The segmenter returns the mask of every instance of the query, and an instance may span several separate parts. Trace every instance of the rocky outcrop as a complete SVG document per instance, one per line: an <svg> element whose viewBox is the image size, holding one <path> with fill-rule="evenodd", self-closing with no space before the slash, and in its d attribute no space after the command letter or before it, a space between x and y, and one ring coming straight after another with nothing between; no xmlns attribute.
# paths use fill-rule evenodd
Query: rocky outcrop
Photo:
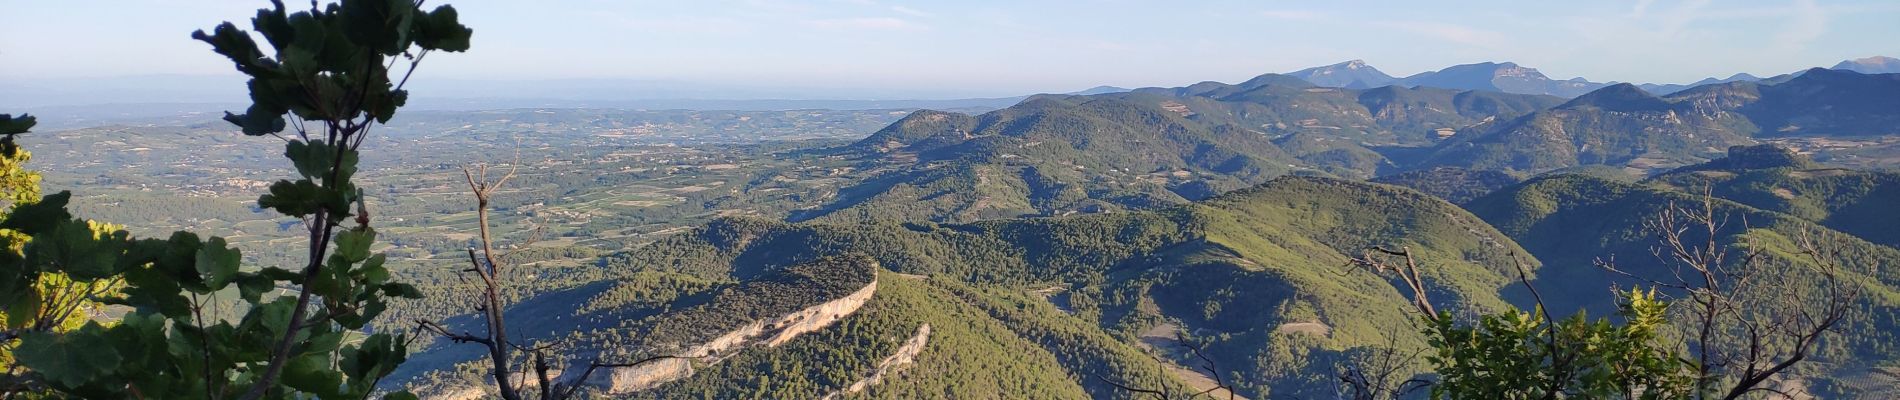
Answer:
<svg viewBox="0 0 1900 400"><path fill-rule="evenodd" d="M880 361L873 373L869 376L855 382L839 391L827 395L822 399L830 400L842 395L857 393L880 383L898 368L911 364L924 349L927 344L931 331L930 325L926 323L919 326L915 334L889 356Z"/></svg>
<svg viewBox="0 0 1900 400"><path fill-rule="evenodd" d="M751 322L689 347L670 358L660 359L625 367L601 367L588 374L581 384L607 394L622 394L648 389L692 376L696 368L715 364L749 347L776 347L807 333L823 329L853 314L875 295L879 283L873 277L865 286L836 299L813 305L777 317ZM414 390L428 400L471 400L491 397L492 381L479 386L420 388ZM559 370L550 371L551 381L570 382L579 377L563 377ZM517 374L515 382L528 382L522 388L539 386L535 379ZM580 371L587 369L585 364L567 370ZM907 355L903 362L910 362Z"/></svg>
<svg viewBox="0 0 1900 400"><path fill-rule="evenodd" d="M874 278L868 285L846 296L767 321L757 321L690 348L675 358L660 360L630 367L613 368L606 371L596 371L585 384L604 389L610 394L626 393L647 389L691 376L694 372L694 363L708 365L717 363L749 346L776 347L801 335L825 328L850 315L863 306L876 292L877 282Z"/></svg>

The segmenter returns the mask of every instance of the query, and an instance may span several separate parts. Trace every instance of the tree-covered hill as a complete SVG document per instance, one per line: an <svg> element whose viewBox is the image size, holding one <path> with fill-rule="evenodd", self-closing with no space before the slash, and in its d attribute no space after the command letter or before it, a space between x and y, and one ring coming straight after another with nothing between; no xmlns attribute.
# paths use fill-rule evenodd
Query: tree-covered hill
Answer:
<svg viewBox="0 0 1900 400"><path fill-rule="evenodd" d="M667 393L790 394L830 387L859 371L862 361L813 361L888 350L924 321L946 337L917 356L918 371L937 370L942 357L960 357L959 365L986 365L969 372L896 374L863 395L885 399L966 386L977 393L1011 393L1015 380L1062 382L1037 385L1053 397L1125 397L1101 379L1154 385L1193 375L1154 376L1165 370L1141 353L1146 350L1176 365L1199 366L1182 345L1201 347L1240 394L1254 399L1330 395L1333 369L1364 346L1419 342L1401 294L1382 278L1348 270L1345 263L1370 246L1409 247L1429 268L1428 277L1448 309L1476 312L1506 307L1499 294L1516 276L1509 255L1524 252L1501 233L1450 203L1399 187L1322 178L1286 177L1193 204L1154 211L986 221L971 224L782 222L752 218L728 218L654 244L607 258L602 267L621 275L672 274L725 282L838 254L863 253L885 269L878 292L864 309L836 325L779 348L748 350L692 378L644 395L674 397Z"/></svg>
<svg viewBox="0 0 1900 400"><path fill-rule="evenodd" d="M1900 90L1893 90L1895 76L1826 70L1809 72L1780 81L1722 83L1658 97L1629 84L1610 85L1563 102L1558 97L1401 86L1360 89L1321 87L1287 75L1267 74L1236 84L1205 82L1187 86L1081 96L1041 95L1004 109L976 116L934 111L916 112L839 151L868 176L812 207L792 213L790 220L862 221L880 219L964 222L995 218L1146 209L1184 203L1288 174L1366 178L1446 167L1498 171L1518 176L1595 166L1619 168L1632 175L1654 174L1718 158L1730 146L1807 138L1857 138L1890 133L1900 115ZM1802 146L1824 151L1853 144L1819 141Z"/></svg>
<svg viewBox="0 0 1900 400"><path fill-rule="evenodd" d="M1659 98L1628 84L1618 84L1586 94L1556 107L1475 131L1460 132L1454 139L1441 144L1422 161L1422 165L1537 172L1581 165L1605 164L1644 169L1671 168L1698 162L1731 145L1751 143L1744 118L1725 112L1702 113L1689 104Z"/></svg>
<svg viewBox="0 0 1900 400"><path fill-rule="evenodd" d="M1428 169L1411 171L1378 177L1371 180L1373 182L1402 186L1423 192L1456 204L1462 204L1517 183L1522 179L1503 172L1488 170L1474 170L1451 167L1440 167Z"/></svg>
<svg viewBox="0 0 1900 400"><path fill-rule="evenodd" d="M1784 83L1769 85L1755 85L1760 98L1737 109L1761 129L1757 136L1772 137L1801 136L1863 136L1900 134L1900 73L1864 74L1852 71L1814 68ZM1751 84L1738 83L1731 85L1742 86Z"/></svg>
<svg viewBox="0 0 1900 400"><path fill-rule="evenodd" d="M1852 138L1894 134L1900 123L1900 74L1865 75L1849 71L1815 69L1782 81L1747 82L1742 81L1702 86L1659 97L1628 84L1610 85L1555 107L1508 121L1460 132L1455 139L1439 145L1419 166L1443 166L1537 172L1582 165L1612 165L1653 174L1719 157L1728 146L1754 144L1757 140L1797 138Z"/></svg>
<svg viewBox="0 0 1900 400"><path fill-rule="evenodd" d="M1512 62L1482 62L1471 64L1455 65L1440 70L1423 72L1397 80L1396 84L1410 87L1419 86L1451 88L1465 90L1481 90L1510 93L1522 93L1574 97L1607 85L1603 83L1591 82L1581 78L1559 80L1550 78L1534 68L1524 67Z"/></svg>
<svg viewBox="0 0 1900 400"><path fill-rule="evenodd" d="M1718 197L1760 209L1788 214L1886 246L1900 248L1900 214L1893 208L1900 203L1900 173L1823 167L1788 149L1771 145L1731 147L1730 156L1651 178L1650 182L1690 193L1708 192Z"/></svg>
<svg viewBox="0 0 1900 400"><path fill-rule="evenodd" d="M793 214L791 220L859 221L881 219L964 222L993 218L1152 208L1184 203L1288 174L1365 178L1402 168L1376 150L1383 147L1427 146L1449 132L1488 121L1525 114L1558 103L1555 97L1425 88L1386 87L1364 90L1318 87L1289 76L1268 74L1236 84L1206 82L1179 88L1145 88L1127 92L1082 96L1036 95L1015 106L975 116L935 111L919 111L839 151L841 156L854 159L873 176L839 192L828 204Z"/></svg>

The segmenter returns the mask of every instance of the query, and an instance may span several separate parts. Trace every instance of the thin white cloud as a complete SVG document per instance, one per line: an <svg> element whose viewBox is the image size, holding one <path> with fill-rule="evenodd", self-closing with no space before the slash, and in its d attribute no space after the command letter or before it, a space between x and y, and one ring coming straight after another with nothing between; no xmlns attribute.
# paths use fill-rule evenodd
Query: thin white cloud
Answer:
<svg viewBox="0 0 1900 400"><path fill-rule="evenodd" d="M1822 9L1814 0L1795 0L1789 21L1786 27L1775 35L1774 40L1775 44L1785 49L1797 50L1801 49L1824 34L1828 27L1828 16L1826 10Z"/></svg>
<svg viewBox="0 0 1900 400"><path fill-rule="evenodd" d="M891 11L907 15L926 18L934 16L934 14L920 10L900 5L889 6Z"/></svg>
<svg viewBox="0 0 1900 400"><path fill-rule="evenodd" d="M752 25L733 18L715 17L692 17L672 16L664 18L630 18L617 16L613 19L622 26L635 30L662 33L703 34L730 35L747 33L753 30Z"/></svg>
<svg viewBox="0 0 1900 400"><path fill-rule="evenodd" d="M1307 21L1318 20L1324 18L1323 14L1317 12L1301 10L1269 10L1260 12L1260 15L1269 19L1292 21Z"/></svg>
<svg viewBox="0 0 1900 400"><path fill-rule="evenodd" d="M1661 31L1663 35L1675 36L1686 29L1689 25L1697 20L1705 17L1706 9L1712 0L1692 0L1684 2L1660 16L1661 20Z"/></svg>
<svg viewBox="0 0 1900 400"><path fill-rule="evenodd" d="M1083 47L1092 50L1110 52L1126 52L1134 49L1129 44L1117 41L1099 40L1092 40L1083 44Z"/></svg>
<svg viewBox="0 0 1900 400"><path fill-rule="evenodd" d="M1420 21L1399 21L1374 23L1388 28L1445 41L1468 46L1491 48L1501 47L1505 39L1504 35L1496 32L1461 25L1445 23Z"/></svg>
<svg viewBox="0 0 1900 400"><path fill-rule="evenodd" d="M1639 0L1632 8L1631 17L1640 18L1644 16L1650 6L1654 4L1654 0Z"/></svg>
<svg viewBox="0 0 1900 400"><path fill-rule="evenodd" d="M838 30L919 30L926 27L904 19L888 17L863 17L861 18L842 18L814 19L801 21L804 25L816 28Z"/></svg>

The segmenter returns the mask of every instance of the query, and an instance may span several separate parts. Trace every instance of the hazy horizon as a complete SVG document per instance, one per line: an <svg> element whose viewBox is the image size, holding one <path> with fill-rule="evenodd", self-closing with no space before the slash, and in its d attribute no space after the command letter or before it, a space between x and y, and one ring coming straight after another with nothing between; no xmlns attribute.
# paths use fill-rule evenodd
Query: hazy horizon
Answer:
<svg viewBox="0 0 1900 400"><path fill-rule="evenodd" d="M486 1L454 1L483 52L431 59L424 71L439 97L483 97L466 83L600 82L629 98L764 99L943 99L1068 92L1098 86L1176 86L1209 80L1229 82L1360 58L1389 74L1399 77L1459 64L1508 61L1535 68L1556 79L1583 77L1598 82L1683 83L1740 73L1770 76L1867 56L1900 56L1900 42L1881 39L1900 36L1900 4L1875 1L1626 1L1560 5L1495 2L1456 7L1219 2L1189 5L1113 2L1115 6L831 0L807 2L746 1L689 3L581 1L555 6ZM223 21L243 21L267 2L247 0L196 1L138 0L92 10L87 29L73 29L78 17L56 4L31 2L12 6L0 19L0 85L38 87L36 81L111 87L114 80L147 85L145 91L168 92L137 79L158 76L194 82L240 79L220 57L175 57L207 50L187 35ZM181 93L184 102L234 97L221 93Z"/></svg>

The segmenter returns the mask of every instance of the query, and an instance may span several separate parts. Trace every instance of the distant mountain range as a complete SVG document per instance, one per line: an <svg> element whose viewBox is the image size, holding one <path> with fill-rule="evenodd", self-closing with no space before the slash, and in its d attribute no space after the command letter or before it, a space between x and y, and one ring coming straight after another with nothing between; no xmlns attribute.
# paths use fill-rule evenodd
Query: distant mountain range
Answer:
<svg viewBox="0 0 1900 400"><path fill-rule="evenodd" d="M1008 108L977 115L921 110L842 150L844 155L862 160L861 171L882 171L878 177L842 191L827 205L792 215L794 220L852 221L894 218L959 222L1004 217L1141 209L1196 200L1286 174L1327 175L1365 178L1397 167L1372 147L1382 146L1427 146L1458 130L1499 118L1512 118L1556 105L1562 98L1483 91L1389 86L1363 90L1319 87L1288 75L1266 74L1235 84L1204 82L1182 87L1137 89L1123 93L1035 96Z"/></svg>
<svg viewBox="0 0 1900 400"><path fill-rule="evenodd" d="M1378 87L1393 84L1397 79L1378 70L1367 64L1362 60L1352 60L1346 62L1325 66L1315 67L1293 72L1286 75L1301 79L1318 86L1352 88L1358 89Z"/></svg>
<svg viewBox="0 0 1900 400"><path fill-rule="evenodd" d="M1865 58L1843 61L1832 67L1832 69L1841 70L1848 70L1868 74L1893 73L1900 73L1900 59L1882 56L1874 56Z"/></svg>
<svg viewBox="0 0 1900 400"><path fill-rule="evenodd" d="M1335 64L1304 69L1284 74L1323 87L1362 89L1393 85L1409 87L1431 87L1461 90L1482 90L1521 94L1538 94L1562 97L1576 97L1592 91L1610 86L1619 82L1596 82L1580 77L1563 80L1550 78L1534 68L1526 67L1510 62L1486 62L1458 65L1399 78L1387 74L1361 60L1352 60ZM1733 82L1784 81L1806 71L1798 71L1769 78L1763 78L1745 73L1738 73L1725 78L1712 77L1688 84L1668 84L1646 83L1635 86L1655 95L1666 95L1699 86ZM1842 61L1830 69L1854 71L1865 74L1900 73L1900 59L1880 56Z"/></svg>
<svg viewBox="0 0 1900 400"><path fill-rule="evenodd" d="M1538 94L1565 97L1573 97L1608 85L1577 78L1566 80L1551 79L1535 69L1508 62L1499 63L1491 62L1457 65L1435 71L1429 71L1402 78L1394 78L1358 59L1336 64L1299 70L1285 75L1302 79L1319 86L1349 88L1371 88L1392 85L1408 87L1430 87L1460 90L1480 90L1522 94Z"/></svg>
<svg viewBox="0 0 1900 400"><path fill-rule="evenodd" d="M661 110L679 109L749 111L812 109L851 110L931 108L977 112L1006 107L1027 98L1031 93L1007 96L980 96L968 91L918 91L895 88L813 88L760 86L713 82L612 79L499 80L440 79L417 83L410 88L420 95L410 99L406 109L456 111L528 108L607 108ZM44 121L103 120L120 121L173 116L193 112L218 114L234 107L242 107L247 98L242 77L222 75L174 75L32 79L0 76L0 108L12 113L62 116ZM1128 90L1110 85L1062 94L1102 94ZM97 125L63 126L57 128L89 127Z"/></svg>
<svg viewBox="0 0 1900 400"><path fill-rule="evenodd" d="M1729 147L1775 140L1810 140L1820 145L1900 134L1900 74L1870 74L1818 68L1776 79L1708 84L1660 97L1629 83L1610 84L1572 98L1503 92L1493 88L1524 88L1542 78L1533 70L1508 64L1465 66L1407 79L1482 88L1464 90L1394 84L1368 89L1321 87L1304 79L1362 84L1379 73L1362 63L1349 62L1288 75L1266 74L1238 83L1203 82L1181 87L1155 87L1092 95L1038 95L1006 108L977 115L927 110L916 112L836 152L878 176L844 189L820 206L793 213L791 220L855 221L893 219L963 222L999 218L1144 209L1196 200L1289 174L1361 179L1444 168L1448 170L1392 178L1392 182L1455 179L1469 183L1434 195L1462 202L1523 177L1561 170L1596 168L1619 176L1655 174L1721 157Z"/></svg>
<svg viewBox="0 0 1900 400"><path fill-rule="evenodd" d="M1652 171L1700 162L1719 155L1729 147L1773 138L1858 137L1900 134L1900 74L1867 75L1849 71L1814 68L1781 82L1733 82L1701 86L1659 97L1630 84L1611 85L1552 108L1497 124L1462 131L1450 141L1439 144L1421 165L1526 171L1539 171L1589 165L1610 165Z"/></svg>
<svg viewBox="0 0 1900 400"><path fill-rule="evenodd" d="M1394 84L1414 87L1419 86L1436 87L1465 90L1485 90L1511 93L1552 95L1562 97L1574 97L1605 86L1607 84L1588 81L1582 78L1574 78L1567 80L1557 80L1550 78L1533 68L1525 67L1509 62L1499 63L1485 62L1474 64L1457 65L1437 71L1425 72L1401 79Z"/></svg>
<svg viewBox="0 0 1900 400"><path fill-rule="evenodd" d="M1704 79L1690 84L1659 84L1649 83L1637 85L1640 88L1648 92L1659 95L1666 95L1699 86L1732 82L1750 82L1759 81L1763 79L1747 73L1738 73L1726 78L1718 79L1713 77Z"/></svg>

